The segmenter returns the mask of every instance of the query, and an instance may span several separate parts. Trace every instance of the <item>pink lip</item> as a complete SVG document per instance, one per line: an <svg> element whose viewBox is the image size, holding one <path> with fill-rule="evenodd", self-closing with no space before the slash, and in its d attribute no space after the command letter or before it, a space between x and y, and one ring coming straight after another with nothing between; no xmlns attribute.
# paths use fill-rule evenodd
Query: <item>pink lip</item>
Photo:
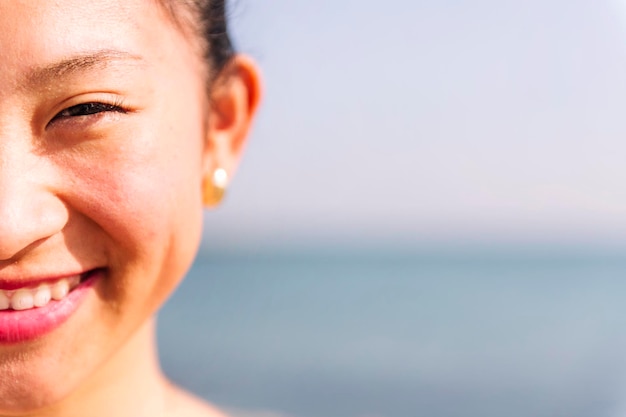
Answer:
<svg viewBox="0 0 626 417"><path fill-rule="evenodd" d="M22 288L34 288L41 284L54 282L64 278L79 276L82 278L86 277L88 273L81 274L80 272L75 274L64 274L64 275L51 278L45 278L25 281L23 280L0 280L0 290L10 291L15 290Z"/></svg>
<svg viewBox="0 0 626 417"><path fill-rule="evenodd" d="M98 279L103 274L102 270L95 270L88 274L86 278L73 290L63 299L59 301L52 300L44 307L20 311L10 310L4 310L0 311L0 344L10 344L30 341L42 336L54 330L66 321L78 308Z"/></svg>

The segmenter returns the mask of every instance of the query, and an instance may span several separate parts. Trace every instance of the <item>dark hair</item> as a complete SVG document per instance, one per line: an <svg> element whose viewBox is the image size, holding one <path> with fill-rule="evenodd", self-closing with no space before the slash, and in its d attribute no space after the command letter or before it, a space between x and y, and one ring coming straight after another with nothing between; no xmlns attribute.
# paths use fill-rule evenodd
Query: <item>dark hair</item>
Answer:
<svg viewBox="0 0 626 417"><path fill-rule="evenodd" d="M206 0L197 2L201 4L201 15L203 31L204 36L208 43L208 47L204 54L206 58L214 68L221 70L228 62L234 54L234 49L228 33L225 0Z"/></svg>
<svg viewBox="0 0 626 417"><path fill-rule="evenodd" d="M210 79L214 79L226 66L235 53L228 31L226 12L226 0L159 0L160 4L164 6L177 25L185 32L189 33L198 39L201 53L208 66Z"/></svg>

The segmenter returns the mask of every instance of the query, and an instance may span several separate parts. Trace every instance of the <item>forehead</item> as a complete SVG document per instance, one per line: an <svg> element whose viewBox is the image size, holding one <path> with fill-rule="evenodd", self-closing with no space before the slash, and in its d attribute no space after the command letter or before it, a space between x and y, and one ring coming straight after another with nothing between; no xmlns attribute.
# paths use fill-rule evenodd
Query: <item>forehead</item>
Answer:
<svg viewBox="0 0 626 417"><path fill-rule="evenodd" d="M0 63L0 79L6 87L16 75L26 73L36 67L40 67L79 56L89 55L96 51L115 51L132 56L141 57L151 64L156 64L175 58L171 55L184 53L184 39L174 27L162 8L149 0L13 0L0 2L0 51L2 51L2 63Z"/></svg>

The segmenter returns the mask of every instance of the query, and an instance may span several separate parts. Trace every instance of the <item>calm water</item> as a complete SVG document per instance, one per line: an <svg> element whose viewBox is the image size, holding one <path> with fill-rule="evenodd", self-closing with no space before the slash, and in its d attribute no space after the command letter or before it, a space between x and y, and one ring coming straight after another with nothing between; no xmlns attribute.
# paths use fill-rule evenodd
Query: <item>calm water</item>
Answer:
<svg viewBox="0 0 626 417"><path fill-rule="evenodd" d="M459 417L557 417L626 417L626 256L603 256L580 252L529 253L504 250L469 253L463 251L384 253L374 251L322 253L215 254L198 260L186 280L161 313L159 340L165 371L175 380L217 404L241 410L269 411L292 417L403 417L426 416Z"/></svg>

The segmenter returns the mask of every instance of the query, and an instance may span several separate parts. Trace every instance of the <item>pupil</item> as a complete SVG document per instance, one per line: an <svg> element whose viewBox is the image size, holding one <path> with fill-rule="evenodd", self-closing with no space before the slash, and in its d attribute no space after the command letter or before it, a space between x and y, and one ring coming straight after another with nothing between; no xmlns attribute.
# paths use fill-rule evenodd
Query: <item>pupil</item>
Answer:
<svg viewBox="0 0 626 417"><path fill-rule="evenodd" d="M93 103L87 103L78 106L74 113L77 114L85 114L85 115L94 113L101 110L100 107Z"/></svg>

